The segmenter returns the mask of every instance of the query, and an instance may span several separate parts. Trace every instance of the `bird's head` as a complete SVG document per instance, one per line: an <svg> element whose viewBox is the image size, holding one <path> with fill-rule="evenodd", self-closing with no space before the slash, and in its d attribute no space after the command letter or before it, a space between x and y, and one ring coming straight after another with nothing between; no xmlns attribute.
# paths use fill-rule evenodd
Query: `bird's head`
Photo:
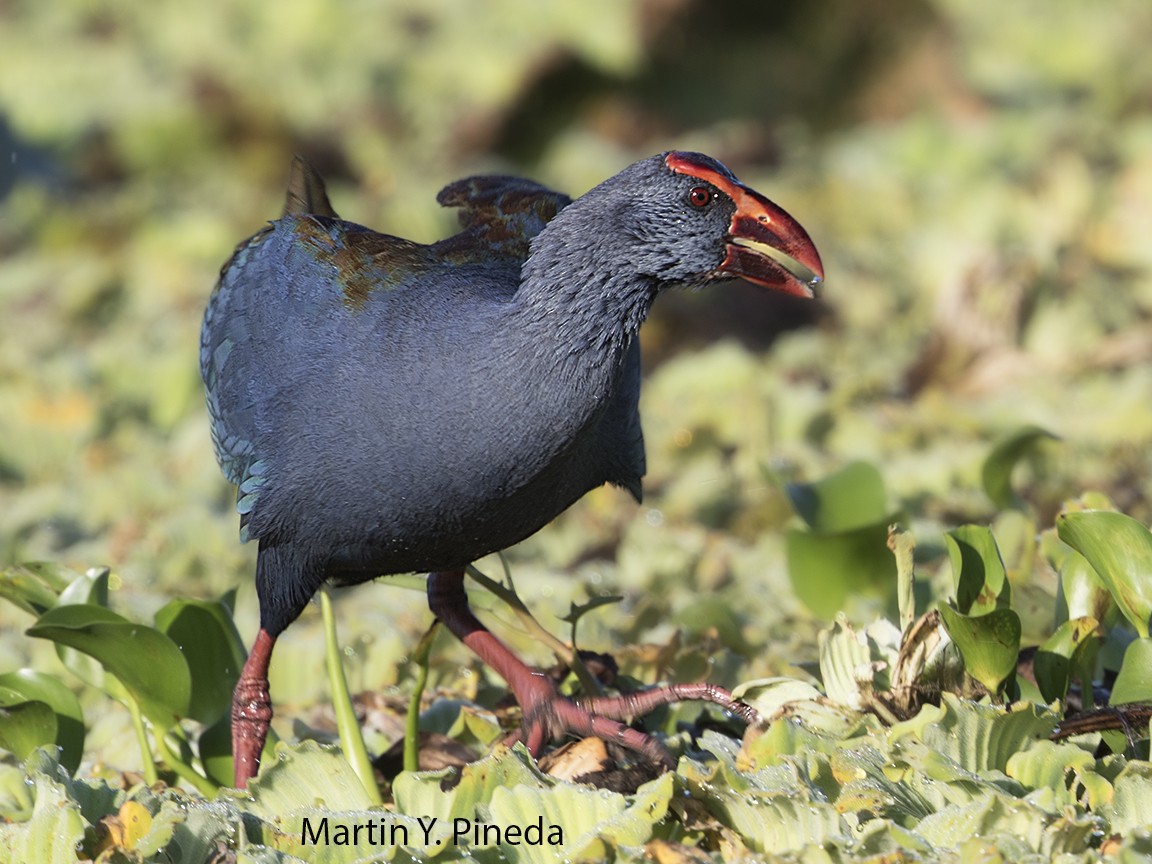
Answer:
<svg viewBox="0 0 1152 864"><path fill-rule="evenodd" d="M820 256L804 228L783 209L742 183L721 163L700 153L673 151L635 163L583 197L597 212L605 255L622 250L639 274L665 284L697 286L716 280L737 277L796 296L809 297L824 278ZM578 201L569 209L576 212L585 201Z"/></svg>

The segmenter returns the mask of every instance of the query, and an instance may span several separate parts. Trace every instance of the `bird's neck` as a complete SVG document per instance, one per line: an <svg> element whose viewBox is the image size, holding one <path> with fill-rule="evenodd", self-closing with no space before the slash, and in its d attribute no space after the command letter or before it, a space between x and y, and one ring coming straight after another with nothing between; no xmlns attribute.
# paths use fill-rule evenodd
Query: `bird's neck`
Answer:
<svg viewBox="0 0 1152 864"><path fill-rule="evenodd" d="M657 283L624 267L613 267L611 259L603 259L596 244L538 243L522 268L520 287L516 295L517 314L524 329L538 334L551 351L583 357L586 365L614 364L636 336L659 290ZM552 239L542 234L538 240Z"/></svg>

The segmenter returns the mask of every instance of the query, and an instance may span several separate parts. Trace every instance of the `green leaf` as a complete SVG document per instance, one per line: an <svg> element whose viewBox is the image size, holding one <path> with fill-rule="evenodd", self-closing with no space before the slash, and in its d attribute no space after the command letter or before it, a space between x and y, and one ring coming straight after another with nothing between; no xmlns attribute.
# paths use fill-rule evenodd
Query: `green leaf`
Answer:
<svg viewBox="0 0 1152 864"><path fill-rule="evenodd" d="M887 512L887 496L882 477L874 465L864 462L854 462L835 473L813 483L794 483L786 485L785 490L797 514L815 531L833 533L848 531L875 523L884 519Z"/></svg>
<svg viewBox="0 0 1152 864"><path fill-rule="evenodd" d="M912 534L897 524L891 524L888 530L887 544L895 559L897 574L897 590L900 631L906 633L916 618L915 603L915 575L914 560L915 540Z"/></svg>
<svg viewBox="0 0 1152 864"><path fill-rule="evenodd" d="M78 803L69 796L67 787L51 773L31 767L40 761L55 767L55 761L47 759L42 752L29 758L29 783L33 786L34 804L31 818L21 823L0 824L0 849L5 853L4 860L15 862L69 862L78 860L77 852L84 837L85 823Z"/></svg>
<svg viewBox="0 0 1152 864"><path fill-rule="evenodd" d="M738 773L728 761L723 759L709 763L682 760L677 772L683 776L688 793L708 812L723 824L738 834L745 845L757 852L778 854L820 844L841 831L840 814L819 794L798 783L795 771L789 765L769 766L751 774Z"/></svg>
<svg viewBox="0 0 1152 864"><path fill-rule="evenodd" d="M93 658L122 684L137 702L145 715L161 729L167 729L187 715L191 686L188 666L176 644L168 637L154 628L132 622L104 607L88 605L69 605L47 610L27 632L30 636L47 639L75 649Z"/></svg>
<svg viewBox="0 0 1152 864"><path fill-rule="evenodd" d="M1043 789L1054 790L1060 805L1077 805L1079 792L1077 788L1081 777L1094 772L1096 761L1090 753L1075 745L1048 741L1037 741L1027 749L1010 755L1005 770L1006 774L1024 785L1026 789ZM1078 782L1069 782L1072 778Z"/></svg>
<svg viewBox="0 0 1152 864"><path fill-rule="evenodd" d="M1114 797L1103 809L1112 831L1125 834L1132 832L1146 833L1149 822L1149 801L1152 801L1152 765L1145 761L1132 761L1127 764L1114 781ZM1143 857L1134 856L1128 860L1137 861Z"/></svg>
<svg viewBox="0 0 1152 864"><path fill-rule="evenodd" d="M1001 609L979 616L963 615L942 602L939 607L942 622L962 656L966 672L997 696L1016 669L1020 646L1021 626L1019 616L1011 609Z"/></svg>
<svg viewBox="0 0 1152 864"><path fill-rule="evenodd" d="M1083 555L1061 541L1056 540L1066 551L1059 569L1060 587L1069 618L1090 617L1104 623L1113 617L1119 617L1113 612L1117 607L1110 592L1095 570Z"/></svg>
<svg viewBox="0 0 1152 864"><path fill-rule="evenodd" d="M992 531L986 527L974 525L964 525L945 533L956 593L957 610L966 615L979 615L1010 606L1011 589L1005 567Z"/></svg>
<svg viewBox="0 0 1152 864"><path fill-rule="evenodd" d="M27 758L37 747L54 744L57 733L56 716L49 705L40 701L24 701L13 703L6 698L9 694L0 688L0 749L7 750L22 760Z"/></svg>
<svg viewBox="0 0 1152 864"><path fill-rule="evenodd" d="M58 594L66 584L61 573L61 569L52 565L40 563L25 563L9 566L0 571L0 598L7 600L29 614L38 615L55 605Z"/></svg>
<svg viewBox="0 0 1152 864"><path fill-rule="evenodd" d="M104 607L108 607L108 584L110 572L107 568L94 568L83 574L79 575L62 590L59 597L58 605L83 604L89 604Z"/></svg>
<svg viewBox="0 0 1152 864"><path fill-rule="evenodd" d="M818 635L819 661L822 682L827 697L835 702L857 709L862 708L862 698L872 694L872 673L864 674L861 670L867 670L873 659L864 634L857 634L842 614L837 616L832 628L820 631ZM866 681L865 692L861 692L861 677Z"/></svg>
<svg viewBox="0 0 1152 864"><path fill-rule="evenodd" d="M924 755L932 759L944 758L964 771L979 773L1005 770L1011 757L1048 738L1058 720L1056 713L1033 703L1021 702L1006 708L963 700L951 693L943 693L940 706L925 705L916 716L893 726L889 735L889 742L904 747L908 738L918 739L928 748ZM945 779L937 774L934 779Z"/></svg>
<svg viewBox="0 0 1152 864"><path fill-rule="evenodd" d="M444 782L453 772L449 769L437 771L403 772L393 781L393 793L398 810L406 813L428 815L447 822L458 817L471 817L476 811L477 806L487 804L496 788L507 786L528 786L542 788L557 783L541 773L523 745L519 744L510 750L502 745L497 745L489 755L460 769L460 781L448 791L444 787Z"/></svg>
<svg viewBox="0 0 1152 864"><path fill-rule="evenodd" d="M172 639L182 653L191 677L191 694L187 716L209 726L230 712L233 689L246 658L243 642L233 622L229 609L221 602L184 599L177 599L168 603L156 613L155 622L157 629Z"/></svg>
<svg viewBox="0 0 1152 864"><path fill-rule="evenodd" d="M852 597L863 595L893 600L896 589L896 562L887 546L888 526L891 520L885 519L874 524L839 533L793 530L787 531L786 546L789 572L794 592L816 616L829 618L846 607Z"/></svg>
<svg viewBox="0 0 1152 864"><path fill-rule="evenodd" d="M1060 514L1057 518L1057 528L1060 539L1084 556L1106 586L1122 612L1142 638L1149 637L1149 620L1152 615L1152 533L1142 523L1123 514L1110 511L1085 511Z"/></svg>
<svg viewBox="0 0 1152 864"><path fill-rule="evenodd" d="M550 864L558 860L609 860L615 857L610 851L623 847L640 847L651 838L656 825L666 814L673 789L673 775L669 773L639 788L631 802L619 793L566 784L545 788L524 785L510 786L502 785L494 789L487 809L494 824L506 827L540 826L543 842L507 844L500 847L501 857L515 864ZM549 840L562 840L562 844L550 845Z"/></svg>
<svg viewBox="0 0 1152 864"><path fill-rule="evenodd" d="M222 717L215 723L202 730L196 740L197 755L205 774L217 785L227 787L234 783L234 763L232 751L231 726L230 714Z"/></svg>
<svg viewBox="0 0 1152 864"><path fill-rule="evenodd" d="M1066 694L1073 672L1084 667L1082 656L1093 643L1100 623L1094 618L1082 617L1064 622L1039 648L1035 655L1033 667L1038 687L1044 700L1050 702L1063 699Z"/></svg>
<svg viewBox="0 0 1152 864"><path fill-rule="evenodd" d="M1132 641L1126 649L1120 671L1113 686L1110 698L1110 705L1118 705L1127 703L1152 701L1152 639L1143 638Z"/></svg>
<svg viewBox="0 0 1152 864"><path fill-rule="evenodd" d="M99 569L93 568L86 573L79 575L62 590L57 605L87 605L108 608L108 590L109 570L105 568ZM105 670L97 660L87 654L67 645L57 642L55 648L57 655L65 667L83 681L93 687L106 692L110 689L105 680Z"/></svg>
<svg viewBox="0 0 1152 864"><path fill-rule="evenodd" d="M1039 445L1046 440L1059 440L1057 436L1040 427L1029 425L1016 430L998 440L984 462L982 469L982 484L987 495L999 508L1015 508L1021 506L1021 501L1011 487L1011 474L1020 460L1027 455L1037 450Z"/></svg>
<svg viewBox="0 0 1152 864"><path fill-rule="evenodd" d="M625 598L621 595L613 595L595 597L582 604L571 603L569 612L559 620L574 624L587 613L597 608L621 602Z"/></svg>
<svg viewBox="0 0 1152 864"><path fill-rule="evenodd" d="M332 810L365 810L373 806L371 798L351 766L336 747L318 744L314 741L305 741L293 747L282 745L278 747L276 761L263 767L259 775L249 783L247 791L234 793L251 802L242 807L268 822L294 810L319 806Z"/></svg>
<svg viewBox="0 0 1152 864"><path fill-rule="evenodd" d="M55 716L55 732L54 743L61 748L60 763L71 773L75 772L82 758L85 733L82 710L79 701L73 692L55 677L29 669L23 669L18 671L0 675L0 704L12 704L24 700L41 702L49 706Z"/></svg>

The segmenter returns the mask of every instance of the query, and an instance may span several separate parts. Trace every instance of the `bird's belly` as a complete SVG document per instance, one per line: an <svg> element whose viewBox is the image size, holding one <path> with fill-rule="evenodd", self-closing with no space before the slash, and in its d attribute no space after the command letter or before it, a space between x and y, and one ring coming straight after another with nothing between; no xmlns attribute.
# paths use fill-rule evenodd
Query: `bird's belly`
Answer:
<svg viewBox="0 0 1152 864"><path fill-rule="evenodd" d="M326 576L338 582L355 583L388 574L461 568L484 555L513 546L542 528L591 489L615 479L600 457L594 434L534 467L531 458L512 458L472 452L465 442L458 442L455 453L441 452L443 458L355 465L345 462L339 468L314 462L321 469L314 477L300 476L263 494L261 502L280 512L309 514L286 529L325 563Z"/></svg>
<svg viewBox="0 0 1152 864"><path fill-rule="evenodd" d="M564 472L563 466L553 466L523 486L480 497L474 494L447 494L430 504L392 500L386 510L369 510L358 513L348 526L372 524L371 530L345 533L344 542L332 550L328 576L339 582L357 582L392 573L458 569L486 555L513 546L540 530L591 489L606 481L580 464L580 470Z"/></svg>

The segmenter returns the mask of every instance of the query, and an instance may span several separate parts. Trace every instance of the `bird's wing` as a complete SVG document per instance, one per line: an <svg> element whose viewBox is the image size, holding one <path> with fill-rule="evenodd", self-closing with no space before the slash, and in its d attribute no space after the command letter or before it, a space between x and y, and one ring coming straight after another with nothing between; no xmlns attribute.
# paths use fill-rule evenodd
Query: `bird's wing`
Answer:
<svg viewBox="0 0 1152 864"><path fill-rule="evenodd" d="M342 304L352 309L362 304L376 280L372 265L375 256L388 258L388 244L405 250L414 245L340 220L328 199L322 178L302 156L294 157L281 221L270 223L239 245L222 268L206 311L201 333L200 362L215 452L224 475L238 487L237 506L245 526L266 478L267 466L258 450L260 395L251 390L257 380L277 380L290 387L291 363L281 363L276 376L268 376L268 367L277 367L276 353L282 351L297 318L320 314L325 307ZM287 249L308 250L310 254L297 256L295 265L284 259ZM342 272L339 281L328 276L334 266ZM277 316L293 319L281 321L282 331L276 329Z"/></svg>
<svg viewBox="0 0 1152 864"><path fill-rule="evenodd" d="M236 286L244 281L236 277L245 271L273 230L273 225L269 224L237 246L222 268L207 309L201 332L200 360L201 374L205 384L212 436L218 461L226 478L240 486L251 485L262 468L254 457L254 407L249 401L232 398L228 384L221 374L234 348L246 339L245 326L246 316L237 313L237 304L242 308L246 305L245 291ZM334 218L339 218L328 199L323 179L304 157L297 153L292 163L282 216L313 214ZM242 489L240 499L247 493Z"/></svg>
<svg viewBox="0 0 1152 864"><path fill-rule="evenodd" d="M438 193L437 200L443 206L460 208L459 217L463 232L438 244L448 253L455 247L481 248L488 252L521 260L527 259L530 241L559 210L571 203L571 198L527 179L509 176L494 175L469 177L450 184Z"/></svg>

